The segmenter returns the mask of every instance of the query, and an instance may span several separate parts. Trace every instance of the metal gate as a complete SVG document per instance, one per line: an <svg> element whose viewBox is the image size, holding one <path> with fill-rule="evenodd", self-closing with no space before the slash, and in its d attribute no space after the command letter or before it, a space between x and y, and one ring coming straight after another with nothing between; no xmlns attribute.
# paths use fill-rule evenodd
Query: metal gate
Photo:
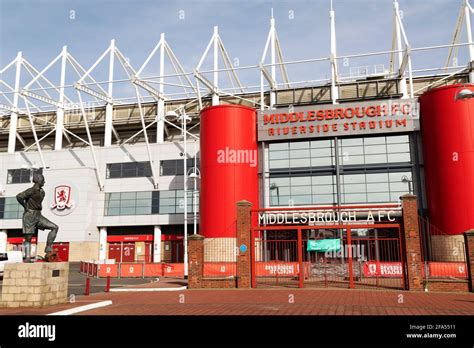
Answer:
<svg viewBox="0 0 474 348"><path fill-rule="evenodd" d="M406 266L403 257L399 223L382 223L380 224L337 224L320 226L298 225L259 226L252 229L252 241L251 245L252 259L252 287L272 287L276 286L297 287L399 289L405 289ZM330 242L335 248L316 251L312 246Z"/></svg>

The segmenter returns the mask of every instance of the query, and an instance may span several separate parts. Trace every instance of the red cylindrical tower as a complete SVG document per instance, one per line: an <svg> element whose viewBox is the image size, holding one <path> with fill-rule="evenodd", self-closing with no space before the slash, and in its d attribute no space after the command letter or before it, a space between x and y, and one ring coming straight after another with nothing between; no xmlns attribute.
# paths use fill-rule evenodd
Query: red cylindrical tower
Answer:
<svg viewBox="0 0 474 348"><path fill-rule="evenodd" d="M460 234L474 227L474 99L455 99L464 88L474 92L474 85L451 85L431 90L422 95L420 99L421 123L426 187L430 221L435 226L445 233L453 235Z"/></svg>
<svg viewBox="0 0 474 348"><path fill-rule="evenodd" d="M254 207L258 207L259 196L258 183L257 139L256 128L256 111L252 108L235 105L219 105L205 108L201 111L200 140L200 168L201 174L200 197L200 233L208 238L223 237L235 237L236 225L236 201L246 200L252 203Z"/></svg>

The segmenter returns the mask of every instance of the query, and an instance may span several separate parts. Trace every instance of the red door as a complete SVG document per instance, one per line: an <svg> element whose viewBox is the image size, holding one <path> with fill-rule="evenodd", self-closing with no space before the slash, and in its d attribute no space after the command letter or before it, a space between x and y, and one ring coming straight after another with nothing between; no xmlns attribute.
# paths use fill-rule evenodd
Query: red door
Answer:
<svg viewBox="0 0 474 348"><path fill-rule="evenodd" d="M135 243L125 243L123 244L122 255L122 262L134 262L135 260Z"/></svg>
<svg viewBox="0 0 474 348"><path fill-rule="evenodd" d="M153 242L145 242L145 262L147 263L151 263L152 261L152 254L153 254L152 250L153 246Z"/></svg>
<svg viewBox="0 0 474 348"><path fill-rule="evenodd" d="M109 243L109 253L108 258L111 259L115 259L116 262L121 262L121 253L122 255L121 247L121 243Z"/></svg>
<svg viewBox="0 0 474 348"><path fill-rule="evenodd" d="M69 243L67 242L63 242L65 243L53 243L53 245L52 247L54 252L56 252L58 256L60 261L67 262L69 259Z"/></svg>
<svg viewBox="0 0 474 348"><path fill-rule="evenodd" d="M182 240L177 240L179 241L172 241L172 262L178 263L183 262L184 258L184 244Z"/></svg>

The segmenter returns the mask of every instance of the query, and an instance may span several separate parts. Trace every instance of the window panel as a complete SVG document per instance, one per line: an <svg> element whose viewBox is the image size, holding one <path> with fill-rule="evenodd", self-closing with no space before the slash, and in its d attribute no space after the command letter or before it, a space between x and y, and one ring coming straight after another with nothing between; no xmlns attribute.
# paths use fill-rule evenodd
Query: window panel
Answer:
<svg viewBox="0 0 474 348"><path fill-rule="evenodd" d="M303 158L305 159L291 159L290 162L290 168L301 168L308 167L309 165L309 159L307 158Z"/></svg>
<svg viewBox="0 0 474 348"><path fill-rule="evenodd" d="M400 136L389 136L385 139L387 139L387 143L408 143L409 141L409 136L407 135L402 135Z"/></svg>
<svg viewBox="0 0 474 348"><path fill-rule="evenodd" d="M360 164L364 164L364 156L360 155L350 155L344 154L341 159L340 163L343 165L349 165Z"/></svg>
<svg viewBox="0 0 474 348"><path fill-rule="evenodd" d="M288 159L289 157L289 152L287 151L276 151L272 152L269 152L269 156L270 160Z"/></svg>
<svg viewBox="0 0 474 348"><path fill-rule="evenodd" d="M345 193L362 193L366 192L366 185L364 184L353 184L347 185L347 184L342 186L343 190L341 190Z"/></svg>
<svg viewBox="0 0 474 348"><path fill-rule="evenodd" d="M399 153L395 154L388 154L388 162L392 163L401 162L409 162L411 161L409 153Z"/></svg>
<svg viewBox="0 0 474 348"><path fill-rule="evenodd" d="M310 145L312 149L313 148L331 148L329 147L333 146L333 140L317 140L315 141L311 141Z"/></svg>
<svg viewBox="0 0 474 348"><path fill-rule="evenodd" d="M315 157L311 158L311 166L315 167L324 166L332 166L333 164L332 157L324 157L320 158Z"/></svg>
<svg viewBox="0 0 474 348"><path fill-rule="evenodd" d="M269 146L269 150L272 151L284 150L288 150L289 148L289 143L271 143Z"/></svg>
<svg viewBox="0 0 474 348"><path fill-rule="evenodd" d="M151 206L145 207L147 206L139 207L141 206L137 206L136 209L136 214L139 215L150 215L151 213Z"/></svg>
<svg viewBox="0 0 474 348"><path fill-rule="evenodd" d="M294 158L303 158L308 159L310 156L310 150L308 149L302 149L298 150L292 150L291 153L291 157Z"/></svg>
<svg viewBox="0 0 474 348"><path fill-rule="evenodd" d="M122 192L121 194L121 198L122 202L124 200L128 200L133 199L133 201L136 197L136 192Z"/></svg>
<svg viewBox="0 0 474 348"><path fill-rule="evenodd" d="M268 162L271 169L286 168L290 168L289 164L289 160L272 160Z"/></svg>
<svg viewBox="0 0 474 348"><path fill-rule="evenodd" d="M367 198L365 194L355 193L353 194L346 194L342 195L342 199L344 203L365 203L367 202Z"/></svg>
<svg viewBox="0 0 474 348"><path fill-rule="evenodd" d="M388 182L384 182L386 183L367 183L367 192L387 192L387 194L389 190L389 186Z"/></svg>
<svg viewBox="0 0 474 348"><path fill-rule="evenodd" d="M320 185L316 186L312 186L312 193L315 194L331 194L335 192L335 189L333 185Z"/></svg>
<svg viewBox="0 0 474 348"><path fill-rule="evenodd" d="M387 156L386 154L382 154L380 155L366 155L365 158L365 163L367 164L386 163L387 161Z"/></svg>
<svg viewBox="0 0 474 348"><path fill-rule="evenodd" d="M121 207L120 210L120 215L134 215L136 214L135 209L135 207Z"/></svg>
<svg viewBox="0 0 474 348"><path fill-rule="evenodd" d="M368 193L368 202L389 202L390 200L390 194L387 192L380 192L378 193Z"/></svg>
<svg viewBox="0 0 474 348"><path fill-rule="evenodd" d="M335 203L334 195L330 194L332 195L313 195L313 204L331 204Z"/></svg>
<svg viewBox="0 0 474 348"><path fill-rule="evenodd" d="M149 162L126 162L122 163L111 163L107 164L106 169L106 179L117 178L142 177L147 177L151 176L151 168Z"/></svg>
<svg viewBox="0 0 474 348"><path fill-rule="evenodd" d="M311 177L307 176L309 177L293 177L290 179L291 185L292 186L307 186L307 187L311 186Z"/></svg>
<svg viewBox="0 0 474 348"><path fill-rule="evenodd" d="M305 141L301 142L293 142L289 143L290 147L289 145L290 150L303 149L309 149L309 142Z"/></svg>
<svg viewBox="0 0 474 348"><path fill-rule="evenodd" d="M299 205L303 204L308 205L312 204L312 196L310 195L292 195L291 197L294 202L295 205Z"/></svg>
<svg viewBox="0 0 474 348"><path fill-rule="evenodd" d="M369 145L375 144L382 145L380 144L385 144L386 140L386 138L384 137L366 137L368 138L364 138L364 144Z"/></svg>

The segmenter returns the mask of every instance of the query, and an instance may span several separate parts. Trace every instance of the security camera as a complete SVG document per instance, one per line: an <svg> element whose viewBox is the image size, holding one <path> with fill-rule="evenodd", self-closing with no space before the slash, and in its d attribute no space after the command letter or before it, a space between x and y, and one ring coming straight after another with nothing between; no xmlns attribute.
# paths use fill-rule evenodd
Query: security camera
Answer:
<svg viewBox="0 0 474 348"><path fill-rule="evenodd" d="M179 155L181 157L185 156L184 155L184 152L180 152Z"/></svg>

